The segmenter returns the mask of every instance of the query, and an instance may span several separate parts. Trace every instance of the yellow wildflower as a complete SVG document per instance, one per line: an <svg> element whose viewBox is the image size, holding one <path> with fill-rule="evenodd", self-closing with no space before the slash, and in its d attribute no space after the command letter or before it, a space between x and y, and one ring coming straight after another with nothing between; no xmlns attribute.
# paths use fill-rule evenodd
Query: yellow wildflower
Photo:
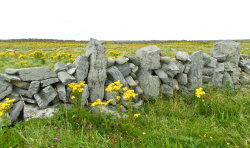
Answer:
<svg viewBox="0 0 250 148"><path fill-rule="evenodd" d="M124 97L122 98L127 99L133 99L139 94L134 93L134 90L126 90L128 91L124 92Z"/></svg>
<svg viewBox="0 0 250 148"><path fill-rule="evenodd" d="M137 113L133 115L136 119L137 118L142 114L139 113Z"/></svg>
<svg viewBox="0 0 250 148"><path fill-rule="evenodd" d="M200 98L204 95L206 94L203 90L203 88L197 88L196 91L196 97Z"/></svg>
<svg viewBox="0 0 250 148"><path fill-rule="evenodd" d="M71 96L71 99L75 99L76 97L75 96Z"/></svg>

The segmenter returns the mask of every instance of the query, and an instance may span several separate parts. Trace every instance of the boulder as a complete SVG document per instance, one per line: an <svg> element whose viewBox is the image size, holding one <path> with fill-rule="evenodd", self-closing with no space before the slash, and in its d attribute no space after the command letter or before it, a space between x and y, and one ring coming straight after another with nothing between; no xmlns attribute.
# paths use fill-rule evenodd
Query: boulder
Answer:
<svg viewBox="0 0 250 148"><path fill-rule="evenodd" d="M169 79L167 74L161 69L156 69L158 70L154 70L154 71L156 74L164 84L168 84L169 83Z"/></svg>
<svg viewBox="0 0 250 148"><path fill-rule="evenodd" d="M10 75L14 75L18 74L19 69L5 69L5 73Z"/></svg>
<svg viewBox="0 0 250 148"><path fill-rule="evenodd" d="M20 81L13 80L9 81L12 82L10 83L17 87L25 89L28 89L30 85L31 84L26 82Z"/></svg>
<svg viewBox="0 0 250 148"><path fill-rule="evenodd" d="M31 95L33 95L37 93L38 93L38 92L40 89L40 81L32 81L30 84L28 91Z"/></svg>
<svg viewBox="0 0 250 148"><path fill-rule="evenodd" d="M57 89L56 89L60 100L64 102L65 103L69 101L67 101L66 86L65 85L61 83L57 83L56 86Z"/></svg>
<svg viewBox="0 0 250 148"><path fill-rule="evenodd" d="M54 107L56 106L50 106L45 109L40 109L37 105L29 104L30 105L26 104L24 106L24 118L25 120L33 118L49 118L53 116L53 112L54 113L57 111L59 110Z"/></svg>
<svg viewBox="0 0 250 148"><path fill-rule="evenodd" d="M162 57L160 57L160 62L168 64L174 59L169 58L171 57L164 56Z"/></svg>
<svg viewBox="0 0 250 148"><path fill-rule="evenodd" d="M189 54L186 52L181 51L177 51L175 56L177 61L178 60L179 60L183 62L190 61Z"/></svg>
<svg viewBox="0 0 250 148"><path fill-rule="evenodd" d="M227 72L225 72L223 76L223 85L228 85L232 88L234 88L234 85L233 80L229 73Z"/></svg>
<svg viewBox="0 0 250 148"><path fill-rule="evenodd" d="M24 102L23 101L19 101L13 104L13 106L12 111L11 109L10 116L12 121L15 122L17 121L20 114L23 109L24 105Z"/></svg>
<svg viewBox="0 0 250 148"><path fill-rule="evenodd" d="M174 90L172 86L171 88L171 86L167 84L163 84L162 87L162 93L167 96L170 97L172 97L174 93Z"/></svg>
<svg viewBox="0 0 250 148"><path fill-rule="evenodd" d="M138 60L139 60L141 64L140 63L140 68L146 70L153 70L161 68L160 57L160 48L159 48L155 46L146 46L148 47L144 47L136 51L136 56Z"/></svg>
<svg viewBox="0 0 250 148"><path fill-rule="evenodd" d="M130 56L124 56L129 59L129 63L130 62L136 65L136 66L140 66L140 62L137 58Z"/></svg>
<svg viewBox="0 0 250 148"><path fill-rule="evenodd" d="M116 59L115 58L115 62L118 64L123 64L129 61L129 59L125 57L120 57Z"/></svg>
<svg viewBox="0 0 250 148"><path fill-rule="evenodd" d="M68 67L64 64L60 62L57 62L54 66L54 71L56 72L68 70Z"/></svg>
<svg viewBox="0 0 250 148"><path fill-rule="evenodd" d="M188 88L189 90L193 90L197 88L202 87L202 75L203 77L202 73L204 64L202 51L196 51L198 52L194 52L191 56L190 58L191 60L191 67L188 73L188 81L189 83Z"/></svg>
<svg viewBox="0 0 250 148"><path fill-rule="evenodd" d="M2 79L10 81L8 80L19 81L21 80L19 76L6 74L0 74L0 77L2 77Z"/></svg>
<svg viewBox="0 0 250 148"><path fill-rule="evenodd" d="M115 64L115 60L111 58L108 58L107 61L107 67L110 67L114 65Z"/></svg>
<svg viewBox="0 0 250 148"><path fill-rule="evenodd" d="M129 64L130 63L126 63L122 64L117 64L116 66L123 75L124 77L128 76L131 72L131 70Z"/></svg>
<svg viewBox="0 0 250 148"><path fill-rule="evenodd" d="M35 97L37 104L38 102L38 106L42 109L46 108L50 102L54 100L57 95L57 93L54 89L53 87L49 86L46 87L39 92L39 93L34 95L34 99Z"/></svg>
<svg viewBox="0 0 250 148"><path fill-rule="evenodd" d="M88 85L85 85L84 90L82 94L81 106L82 104L83 106L87 104L88 103L88 99L90 95L89 92L89 90Z"/></svg>
<svg viewBox="0 0 250 148"><path fill-rule="evenodd" d="M144 95L148 96L155 97L159 96L160 88L160 80L158 76L154 76L150 74L152 73L148 71L145 71L141 69L138 73L137 77L139 82L140 86L142 89L144 93Z"/></svg>
<svg viewBox="0 0 250 148"><path fill-rule="evenodd" d="M178 74L176 78L177 78L178 83L181 85L186 85L188 83L187 74L181 73L179 74Z"/></svg>
<svg viewBox="0 0 250 148"><path fill-rule="evenodd" d="M124 84L122 85L127 86L127 83L124 77L117 67L115 66L111 66L113 67L109 67L107 70L108 77L114 82L120 80L121 82L121 84Z"/></svg>
<svg viewBox="0 0 250 148"><path fill-rule="evenodd" d="M42 80L41 83L41 87L45 87L55 83L59 82L59 79L57 78L48 78L50 79Z"/></svg>
<svg viewBox="0 0 250 148"><path fill-rule="evenodd" d="M136 81L135 83L134 79L130 76L126 77L125 79L130 87L134 87L133 88L137 86Z"/></svg>
<svg viewBox="0 0 250 148"><path fill-rule="evenodd" d="M25 96L31 98L32 96L32 95L28 90L16 87L14 87L13 92L14 92L22 96Z"/></svg>
<svg viewBox="0 0 250 148"><path fill-rule="evenodd" d="M75 78L66 72L65 71L61 71L59 72L58 73L58 78L63 84L68 85L70 83L74 82L75 80Z"/></svg>
<svg viewBox="0 0 250 148"><path fill-rule="evenodd" d="M177 75L178 72L179 74L179 69L177 65L175 60L173 60L168 64L164 64L163 63L162 68L168 75L169 76L173 78L176 74Z"/></svg>
<svg viewBox="0 0 250 148"><path fill-rule="evenodd" d="M103 99L104 97L105 82L107 77L107 73L106 71L107 65L106 50L103 44L105 43L98 41L94 39L91 39L87 47L86 48L86 56L90 58L90 68L87 81L88 83L89 90L90 96L90 102L93 102L97 100L98 99Z"/></svg>
<svg viewBox="0 0 250 148"><path fill-rule="evenodd" d="M74 63L76 66L76 71L74 76L77 82L83 81L87 78L89 70L89 61L87 56L81 55L80 57L79 55Z"/></svg>
<svg viewBox="0 0 250 148"><path fill-rule="evenodd" d="M25 68L19 69L18 73L21 80L24 81L37 81L44 80L49 78L53 78L57 77L57 74L55 72L51 71L52 70L48 67L34 67L30 68Z"/></svg>

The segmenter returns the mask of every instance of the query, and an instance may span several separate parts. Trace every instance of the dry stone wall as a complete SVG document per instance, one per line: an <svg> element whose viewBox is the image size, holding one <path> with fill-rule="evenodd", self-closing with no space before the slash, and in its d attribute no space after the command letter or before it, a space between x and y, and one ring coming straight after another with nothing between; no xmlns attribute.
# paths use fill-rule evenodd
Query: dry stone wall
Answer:
<svg viewBox="0 0 250 148"><path fill-rule="evenodd" d="M125 86L134 89L138 96L133 103L133 107L137 108L143 104L142 96L158 97L161 93L167 96L172 96L176 90L180 91L186 94L191 92L200 87L210 87L208 86L222 87L227 83L233 88L239 85L248 83L250 79L250 60L248 55L240 55L241 46L239 42L227 41L217 42L211 51L211 55L198 51L190 55L187 52L177 51L174 59L164 55L158 47L154 46L150 46L142 48L136 51L136 56L126 56L115 59L107 58L105 48L103 43L92 38L86 48L86 55L80 55L74 63L63 64L63 63L56 63L53 70L48 67L36 67L16 69L6 69L4 74L0 74L0 101L4 101L4 98L16 98L14 104L9 116L13 122L30 118L43 117L50 117L56 110L56 104L61 103L70 104L71 90L67 85L72 82L86 81L87 84L82 95L82 106L89 106L94 112L98 112L97 108L91 107L91 103L98 99L105 100L114 99L109 107L105 107L105 112L118 116L116 109L113 107L116 103L113 93L103 91L107 85L118 80ZM127 100L122 100L124 107L128 106Z"/></svg>

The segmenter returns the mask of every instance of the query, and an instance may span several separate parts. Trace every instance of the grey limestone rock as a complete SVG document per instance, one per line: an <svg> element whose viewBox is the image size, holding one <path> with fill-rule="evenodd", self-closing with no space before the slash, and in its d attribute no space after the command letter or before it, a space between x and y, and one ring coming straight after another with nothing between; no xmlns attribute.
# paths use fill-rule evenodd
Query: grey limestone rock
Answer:
<svg viewBox="0 0 250 148"><path fill-rule="evenodd" d="M169 79L167 74L161 69L156 69L158 70L154 70L154 71L156 74L160 79L163 83L168 84L169 83Z"/></svg>
<svg viewBox="0 0 250 148"><path fill-rule="evenodd" d="M223 76L223 85L227 85L227 82L231 88L234 88L234 83L232 78L228 72L225 72Z"/></svg>
<svg viewBox="0 0 250 148"><path fill-rule="evenodd" d="M81 55L80 57L79 55L74 63L76 66L76 71L74 76L77 82L83 81L87 78L89 70L89 61L87 56Z"/></svg>
<svg viewBox="0 0 250 148"><path fill-rule="evenodd" d="M30 85L31 84L26 82L20 81L13 80L9 81L12 82L10 83L17 87L25 89L28 89Z"/></svg>
<svg viewBox="0 0 250 148"><path fill-rule="evenodd" d="M136 86L135 91L136 94L143 94L143 90L140 88L142 87Z"/></svg>
<svg viewBox="0 0 250 148"><path fill-rule="evenodd" d="M24 107L24 118L25 120L33 118L49 118L53 116L53 113L57 112L59 110L54 107L56 106L50 106L45 109L40 109L37 105L31 104L25 104Z"/></svg>
<svg viewBox="0 0 250 148"><path fill-rule="evenodd" d="M187 74L181 73L179 74L178 74L176 78L179 84L182 85L186 85L188 83Z"/></svg>
<svg viewBox="0 0 250 148"><path fill-rule="evenodd" d="M19 74L18 73L19 69L5 69L5 73L11 75Z"/></svg>
<svg viewBox="0 0 250 148"><path fill-rule="evenodd" d="M20 81L21 80L19 76L6 74L0 74L0 78L1 77L5 80L9 80Z"/></svg>
<svg viewBox="0 0 250 148"><path fill-rule="evenodd" d="M70 83L74 82L75 80L75 78L66 72L65 71L61 71L59 72L58 73L58 78L63 84L68 85Z"/></svg>
<svg viewBox="0 0 250 148"><path fill-rule="evenodd" d="M214 73L215 68L214 70L214 68L206 67L203 69L203 75L208 76L212 76Z"/></svg>
<svg viewBox="0 0 250 148"><path fill-rule="evenodd" d="M173 78L176 74L177 75L178 72L179 74L179 69L177 65L176 66L176 62L177 61L173 60L168 64L164 64L163 63L162 68L168 75L169 76Z"/></svg>
<svg viewBox="0 0 250 148"><path fill-rule="evenodd" d="M215 55L215 57L217 56L221 56L225 55L226 57L226 61L229 62L233 63L234 65L238 65L240 57L241 44L237 42L233 41L220 41L215 44L213 49L212 50L212 54L213 58Z"/></svg>
<svg viewBox="0 0 250 148"><path fill-rule="evenodd" d="M114 66L115 62L115 59L109 58L107 60L107 67L109 67Z"/></svg>
<svg viewBox="0 0 250 148"><path fill-rule="evenodd" d="M226 55L216 55L212 56L216 59L217 59L218 62L222 62L221 63L226 61Z"/></svg>
<svg viewBox="0 0 250 148"><path fill-rule="evenodd" d="M40 81L32 81L30 84L28 91L31 95L33 95L37 93L38 93L38 92L40 88Z"/></svg>
<svg viewBox="0 0 250 148"><path fill-rule="evenodd" d="M67 70L67 73L71 74L69 75L74 75L76 71L76 68L71 68Z"/></svg>
<svg viewBox="0 0 250 148"><path fill-rule="evenodd" d="M134 109L135 108L138 108L143 105L143 100L139 100L139 101L132 105Z"/></svg>
<svg viewBox="0 0 250 148"><path fill-rule="evenodd" d="M111 79L112 81L116 81L120 80L123 85L127 86L127 83L124 77L117 67L115 66L111 66L113 67L109 67L107 70L108 75Z"/></svg>
<svg viewBox="0 0 250 148"><path fill-rule="evenodd" d="M215 72L212 78L213 85L216 87L222 87L223 85L222 86L223 82L223 74L218 72Z"/></svg>
<svg viewBox="0 0 250 148"><path fill-rule="evenodd" d="M197 51L192 54L190 58L191 58L191 67L188 74L188 81L189 83L188 88L189 90L193 90L197 88L202 87L202 75L203 77L202 73L204 64L202 51Z"/></svg>
<svg viewBox="0 0 250 148"><path fill-rule="evenodd" d="M48 78L50 79L42 80L41 83L41 87L45 87L55 83L59 82L59 79L57 78Z"/></svg>
<svg viewBox="0 0 250 148"><path fill-rule="evenodd" d="M140 87L141 87L144 93L144 95L148 96L155 97L159 96L160 88L160 80L158 76L154 76L148 71L140 70L137 75L139 83L140 83Z"/></svg>
<svg viewBox="0 0 250 148"><path fill-rule="evenodd" d="M35 98L37 102L39 107L42 109L46 108L50 102L54 100L57 95L57 93L54 89L53 87L49 86L46 87L39 92L39 93L34 95L34 99Z"/></svg>
<svg viewBox="0 0 250 148"><path fill-rule="evenodd" d="M167 96L170 97L172 97L174 93L174 91L173 87L169 86L171 85L163 84L162 87L162 93Z"/></svg>
<svg viewBox="0 0 250 148"><path fill-rule="evenodd" d="M171 57L164 56L162 57L160 57L160 61L163 63L169 64L173 59L169 58Z"/></svg>
<svg viewBox="0 0 250 148"><path fill-rule="evenodd" d="M82 96L81 105L83 105L83 106L87 104L88 103L88 99L90 94L89 95L89 90L88 85L85 85L84 87L84 91L82 92Z"/></svg>
<svg viewBox="0 0 250 148"><path fill-rule="evenodd" d="M107 66L106 50L103 44L105 43L92 39L91 39L87 47L86 48L86 56L90 58L90 68L87 80L89 89L90 97L90 102L93 102L97 100L97 99L101 99L104 98L104 91L105 83L107 76L106 68Z"/></svg>
<svg viewBox="0 0 250 148"><path fill-rule="evenodd" d="M152 70L159 69L161 67L160 58L160 48L159 48L155 46L146 46L148 47L144 47L136 51L136 56L138 60L139 58L139 60L141 64L140 63L140 68L146 70Z"/></svg>
<svg viewBox="0 0 250 148"><path fill-rule="evenodd" d="M31 98L32 96L32 95L28 90L16 87L14 87L13 91L18 94L22 96L25 96Z"/></svg>
<svg viewBox="0 0 250 148"><path fill-rule="evenodd" d="M19 69L18 73L21 80L24 81L37 81L46 79L50 78L54 78L58 76L57 75L55 72L51 71L52 70L48 67L34 67L30 68L25 68Z"/></svg>
<svg viewBox="0 0 250 148"><path fill-rule="evenodd" d="M67 101L66 86L65 85L61 83L57 83L56 86L58 95L60 100L64 102L65 103L69 101Z"/></svg>
<svg viewBox="0 0 250 148"><path fill-rule="evenodd" d="M137 86L136 82L134 80L131 76L127 76L125 79L127 82L129 86L133 87L133 88Z"/></svg>
<svg viewBox="0 0 250 148"><path fill-rule="evenodd" d="M130 62L136 65L136 66L140 66L140 62L137 58L130 56L124 56L127 57L129 59L129 63Z"/></svg>
<svg viewBox="0 0 250 148"><path fill-rule="evenodd" d="M177 61L178 60L179 60L183 62L190 61L189 54L186 52L181 51L177 51L175 56Z"/></svg>
<svg viewBox="0 0 250 148"><path fill-rule="evenodd" d="M125 57L120 57L116 59L115 58L115 62L118 64L123 64L129 61L129 59Z"/></svg>
<svg viewBox="0 0 250 148"><path fill-rule="evenodd" d="M37 104L36 100L32 98L22 97L22 100L26 103L33 104Z"/></svg>
<svg viewBox="0 0 250 148"><path fill-rule="evenodd" d="M116 66L123 75L124 77L128 76L131 72L131 70L129 64L130 63L126 63L122 64L117 64Z"/></svg>
<svg viewBox="0 0 250 148"><path fill-rule="evenodd" d="M54 66L54 71L56 72L68 70L68 67L64 64L60 62L57 62Z"/></svg>
<svg viewBox="0 0 250 148"><path fill-rule="evenodd" d="M24 102L23 101L19 101L13 104L13 106L12 111L11 109L10 116L12 121L15 122L17 121L20 114L23 109L24 105Z"/></svg>
<svg viewBox="0 0 250 148"><path fill-rule="evenodd" d="M224 63L218 63L216 68L213 70L216 72L222 72L222 74L225 70L225 66Z"/></svg>

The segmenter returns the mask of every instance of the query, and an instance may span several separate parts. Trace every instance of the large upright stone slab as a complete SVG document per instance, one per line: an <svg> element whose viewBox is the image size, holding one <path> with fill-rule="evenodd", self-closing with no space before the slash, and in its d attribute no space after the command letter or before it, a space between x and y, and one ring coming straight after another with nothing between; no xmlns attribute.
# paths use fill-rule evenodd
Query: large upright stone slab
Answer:
<svg viewBox="0 0 250 148"><path fill-rule="evenodd" d="M139 83L144 93L144 95L148 96L155 97L159 96L160 90L160 78L157 76L153 76L150 71L146 71L140 70L137 76Z"/></svg>
<svg viewBox="0 0 250 148"><path fill-rule="evenodd" d="M241 44L237 42L233 41L219 41L221 42L217 42L214 46L214 47L211 52L212 52L212 56L216 57L219 56L225 55L226 57L226 61L229 62L234 63L234 65L238 65L240 57Z"/></svg>
<svg viewBox="0 0 250 148"><path fill-rule="evenodd" d="M161 68L160 57L160 48L159 48L156 46L149 46L142 48L136 51L136 56L138 60L139 60L141 64L140 63L140 68L146 70L153 70Z"/></svg>
<svg viewBox="0 0 250 148"><path fill-rule="evenodd" d="M77 82L83 81L87 78L89 69L89 64L88 57L83 55L80 56L79 55L74 63L76 66L76 71L74 76L75 76Z"/></svg>
<svg viewBox="0 0 250 148"><path fill-rule="evenodd" d="M191 58L190 69L188 73L188 88L189 90L193 90L199 87L202 87L202 80L203 68L204 64L202 51L199 51L195 52L191 55L190 60Z"/></svg>
<svg viewBox="0 0 250 148"><path fill-rule="evenodd" d="M233 71L230 74L234 82L235 83L239 83L239 81L240 71L238 66L239 64L240 56L241 44L237 42L233 41L220 41L215 44L214 47L211 52L213 57L221 57L225 56L225 62L229 64L230 64L230 71ZM217 58L218 62L220 61Z"/></svg>
<svg viewBox="0 0 250 148"><path fill-rule="evenodd" d="M24 81L37 81L44 80L49 78L53 78L57 77L57 74L55 72L51 71L52 70L48 67L34 67L30 68L25 68L19 69L18 73L21 80Z"/></svg>
<svg viewBox="0 0 250 148"><path fill-rule="evenodd" d="M87 80L88 80L88 84L90 95L90 102L93 102L97 100L98 99L103 99L104 97L105 82L107 77L106 70L107 65L106 50L103 44L105 43L98 41L94 39L91 39L87 47L86 48L86 56L89 57L90 61L90 68Z"/></svg>

